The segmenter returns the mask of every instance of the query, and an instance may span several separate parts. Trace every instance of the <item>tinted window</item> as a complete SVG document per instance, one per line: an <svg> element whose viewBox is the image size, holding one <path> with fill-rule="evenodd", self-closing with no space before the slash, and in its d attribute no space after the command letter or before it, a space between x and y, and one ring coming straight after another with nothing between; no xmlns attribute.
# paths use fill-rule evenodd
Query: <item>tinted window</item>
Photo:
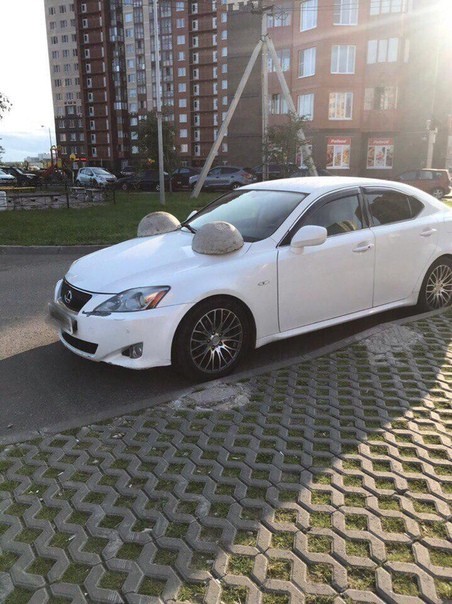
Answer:
<svg viewBox="0 0 452 604"><path fill-rule="evenodd" d="M230 223L238 229L245 241L252 242L267 238L274 232L305 197L306 195L302 193L275 191L250 190L241 192L232 192L214 201L188 221L192 227L197 230L203 225L213 221L225 221Z"/></svg>
<svg viewBox="0 0 452 604"><path fill-rule="evenodd" d="M409 171L411 172L406 172L400 175L400 177L399 177L401 181L407 181L416 180L417 178L417 172L415 171Z"/></svg>
<svg viewBox="0 0 452 604"><path fill-rule="evenodd" d="M434 175L435 173L431 171L426 171L422 170L424 171L420 171L419 175L419 179L422 180L432 180L434 179Z"/></svg>
<svg viewBox="0 0 452 604"><path fill-rule="evenodd" d="M424 208L424 205L417 199L410 197L408 198L411 210L411 214L412 218L413 218L419 215Z"/></svg>
<svg viewBox="0 0 452 604"><path fill-rule="evenodd" d="M314 225L326 227L328 236L335 235L362 229L363 225L362 214L358 196L356 195L351 195L324 203L318 209L314 209L307 217L303 225Z"/></svg>
<svg viewBox="0 0 452 604"><path fill-rule="evenodd" d="M208 174L210 176L218 176L220 174L221 170L220 168L213 168L215 169L211 169Z"/></svg>
<svg viewBox="0 0 452 604"><path fill-rule="evenodd" d="M229 167L225 167L221 169L222 174L230 174L234 173L238 171L236 168Z"/></svg>
<svg viewBox="0 0 452 604"><path fill-rule="evenodd" d="M382 225L411 219L412 215L409 201L407 195L393 191L377 191L375 192L367 192L366 196L373 221L374 226Z"/></svg>

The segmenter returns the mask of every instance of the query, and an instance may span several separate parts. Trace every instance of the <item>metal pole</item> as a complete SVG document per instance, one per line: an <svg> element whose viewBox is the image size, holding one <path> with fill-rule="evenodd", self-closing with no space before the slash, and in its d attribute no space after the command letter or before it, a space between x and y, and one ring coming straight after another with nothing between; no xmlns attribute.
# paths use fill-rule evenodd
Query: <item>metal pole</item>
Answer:
<svg viewBox="0 0 452 604"><path fill-rule="evenodd" d="M217 138L214 143L205 162L200 175L193 191L191 197L196 198L201 190L208 172L209 171L223 139L242 94L261 49L263 44L262 40L259 40L250 58L246 68L243 74L234 96L225 118L220 128Z"/></svg>
<svg viewBox="0 0 452 604"><path fill-rule="evenodd" d="M271 54L273 63L275 66L277 75L282 91L287 103L290 112L296 115L296 109L285 78L281 66L280 61L271 38L267 36L266 43ZM303 158L308 168L310 175L314 176L318 176L318 173L308 145L305 136L304 131L301 127L299 130L299 137L300 145L302 150Z"/></svg>
<svg viewBox="0 0 452 604"><path fill-rule="evenodd" d="M165 205L165 194L164 171L163 138L162 110L161 101L161 85L160 62L159 26L158 23L158 0L153 0L153 12L154 34L154 48L155 56L156 78L156 93L157 115L158 141L159 180L160 187L159 194L160 205Z"/></svg>
<svg viewBox="0 0 452 604"><path fill-rule="evenodd" d="M264 10L262 14L261 31L261 39L263 43L262 50L261 86L262 90L262 162L263 165L262 176L263 181L268 180L268 151L267 147L268 127L268 112L269 108L268 81L268 48L266 43L268 35L267 30L267 14Z"/></svg>

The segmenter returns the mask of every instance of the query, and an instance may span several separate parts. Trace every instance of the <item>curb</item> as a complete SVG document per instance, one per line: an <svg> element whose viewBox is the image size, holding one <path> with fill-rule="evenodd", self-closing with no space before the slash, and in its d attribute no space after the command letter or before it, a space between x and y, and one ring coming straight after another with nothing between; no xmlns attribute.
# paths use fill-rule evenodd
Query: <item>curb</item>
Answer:
<svg viewBox="0 0 452 604"><path fill-rule="evenodd" d="M42 255L67 254L88 254L110 246L106 245L85 245L63 246L32 246L0 245L0 255L15 255L38 254Z"/></svg>
<svg viewBox="0 0 452 604"><path fill-rule="evenodd" d="M313 352L295 356L281 361L272 362L256 369L246 370L235 374L229 378L213 380L202 385L208 388L214 387L217 385L232 384L293 365L312 360L333 353L390 329L396 325L405 325L444 314L451 310L446 308L400 319L370 328L362 332L322 347ZM202 389L200 384L195 384L186 388L178 390L170 394L163 394L151 400L148 398L125 406L114 413L107 411L86 415L67 422L61 422L33 431L26 431L0 437L0 445L7 445L43 437L67 430L81 427L112 418L118 417L146 409L151 405L160 405L193 393Z"/></svg>

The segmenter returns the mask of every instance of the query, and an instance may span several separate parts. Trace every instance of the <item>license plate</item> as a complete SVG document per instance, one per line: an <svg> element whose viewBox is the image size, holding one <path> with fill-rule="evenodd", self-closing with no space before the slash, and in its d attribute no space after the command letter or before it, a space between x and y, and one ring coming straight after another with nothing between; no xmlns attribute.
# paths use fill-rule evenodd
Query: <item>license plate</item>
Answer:
<svg viewBox="0 0 452 604"><path fill-rule="evenodd" d="M69 334L73 334L76 329L76 323L69 314L66 313L60 306L53 302L50 302L48 306L49 313L50 317L56 325Z"/></svg>

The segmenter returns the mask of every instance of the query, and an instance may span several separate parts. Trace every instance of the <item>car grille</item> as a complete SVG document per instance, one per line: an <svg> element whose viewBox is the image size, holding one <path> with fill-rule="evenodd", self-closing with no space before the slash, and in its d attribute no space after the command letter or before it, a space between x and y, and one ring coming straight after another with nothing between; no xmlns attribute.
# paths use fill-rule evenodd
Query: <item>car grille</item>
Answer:
<svg viewBox="0 0 452 604"><path fill-rule="evenodd" d="M76 338L65 332L62 332L62 338L71 346L83 352L90 354L95 354L97 350L98 346L97 344L89 342Z"/></svg>
<svg viewBox="0 0 452 604"><path fill-rule="evenodd" d="M61 300L65 306L72 310L77 312L81 310L86 303L92 298L92 295L85 292L79 290L75 288L71 285L65 280L63 280L60 296L61 296Z"/></svg>

